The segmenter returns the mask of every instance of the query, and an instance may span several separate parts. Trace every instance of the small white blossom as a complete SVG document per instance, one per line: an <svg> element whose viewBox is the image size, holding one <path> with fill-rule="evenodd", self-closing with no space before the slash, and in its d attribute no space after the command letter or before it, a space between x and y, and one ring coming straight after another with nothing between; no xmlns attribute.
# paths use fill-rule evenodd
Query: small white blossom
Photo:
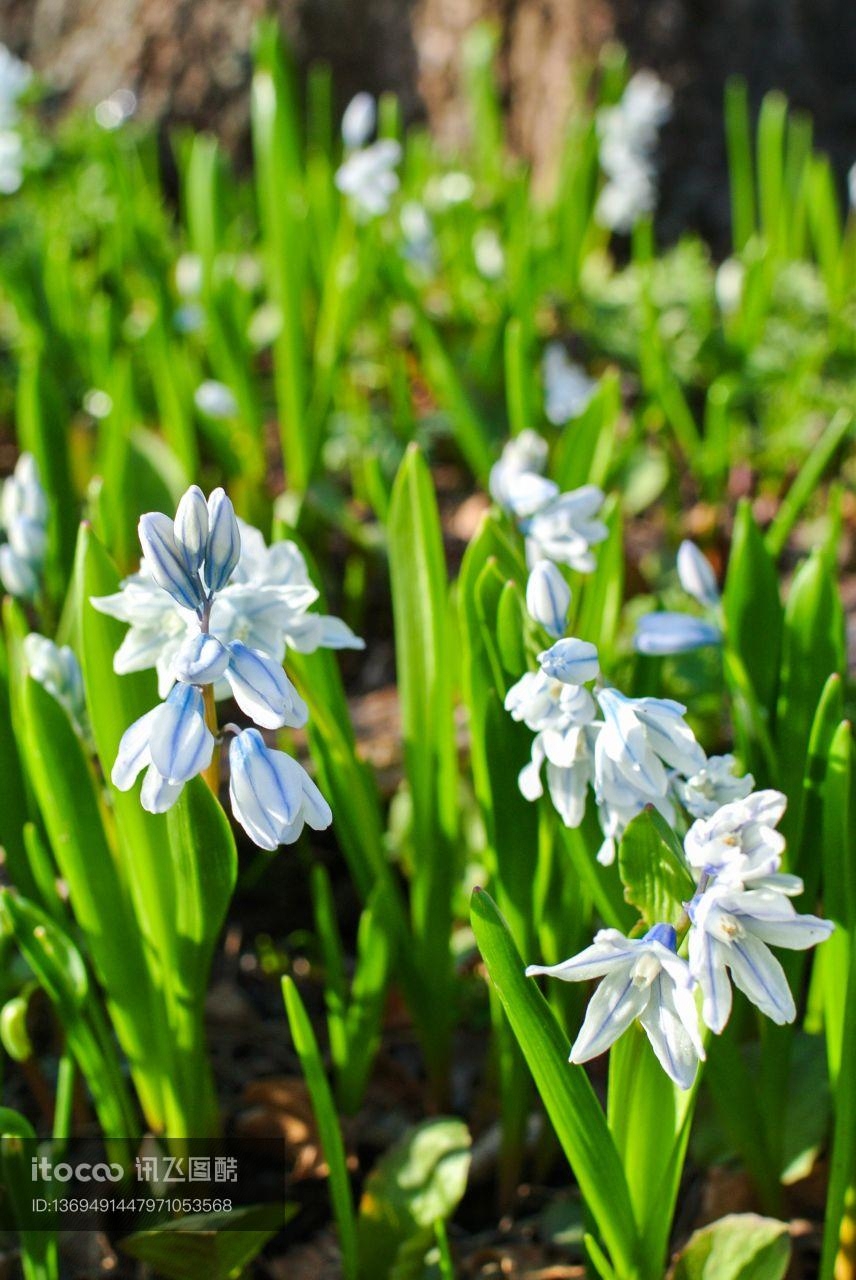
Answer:
<svg viewBox="0 0 856 1280"><path fill-rule="evenodd" d="M652 212L656 202L656 174L654 156L659 130L671 114L671 90L653 72L643 70L635 74L628 83L619 104L601 109L597 116L597 128L600 141L600 164L607 178L596 205L595 218L602 225L627 234L641 217Z"/></svg>
<svg viewBox="0 0 856 1280"><path fill-rule="evenodd" d="M377 117L377 109L374 97L367 92L360 92L351 99L342 115L341 128L342 138L346 148L353 150L364 146L375 132Z"/></svg>
<svg viewBox="0 0 856 1280"><path fill-rule="evenodd" d="M393 198L399 187L399 178L396 169L402 154L400 144L392 139L381 139L368 146L352 151L345 159L335 175L335 183L340 192L349 198L356 217L363 221L385 214L389 209Z"/></svg>
<svg viewBox="0 0 856 1280"><path fill-rule="evenodd" d="M505 253L500 239L496 231L492 228L481 228L474 233L472 245L475 263L478 271L486 280L495 281L501 278L505 270Z"/></svg>
<svg viewBox="0 0 856 1280"><path fill-rule="evenodd" d="M284 753L267 747L257 730L248 728L234 737L229 749L231 806L235 817L258 847L272 851L282 844L294 843L306 824L315 830L325 830L333 820L330 808L318 788L300 764Z"/></svg>
<svg viewBox="0 0 856 1280"><path fill-rule="evenodd" d="M701 986L704 997L702 1015L706 1025L718 1035L725 1027L731 1011L732 995L729 975L737 987L770 1019L779 1025L794 1021L796 1014L795 1004L781 965L769 949L771 945L797 950L804 950L826 939L834 929L832 924L813 915L798 915L785 893L769 887L747 889L718 879L690 904L689 912L692 923L689 939L690 969Z"/></svg>
<svg viewBox="0 0 856 1280"><path fill-rule="evenodd" d="M206 380L199 385L194 393L194 403L199 410L211 418L220 419L234 418L238 413L238 404L232 391L223 383L213 380Z"/></svg>
<svg viewBox="0 0 856 1280"><path fill-rule="evenodd" d="M694 543L685 540L680 545L677 557L677 565L678 575L683 589L703 606L713 607L719 603L720 595L715 575L709 561Z"/></svg>
<svg viewBox="0 0 856 1280"><path fill-rule="evenodd" d="M84 737L86 732L87 714L82 673L76 655L69 646L57 646L51 639L36 633L29 633L24 640L24 655L29 675L45 688L66 711L76 730Z"/></svg>
<svg viewBox="0 0 856 1280"><path fill-rule="evenodd" d="M722 756L708 757L700 770L686 779L676 779L675 786L679 798L685 809L695 818L709 818L719 809L733 801L745 799L754 788L754 780L751 774L739 775L735 773L735 759L732 754Z"/></svg>
<svg viewBox="0 0 856 1280"><path fill-rule="evenodd" d="M536 563L528 578L526 593L526 605L529 615L553 637L558 638L562 635L566 627L571 596L571 590L558 567L549 561L543 560Z"/></svg>
<svg viewBox="0 0 856 1280"><path fill-rule="evenodd" d="M732 257L724 260L717 269L714 282L714 288L717 304L721 313L726 316L733 314L739 309L742 300L745 280L745 269L743 263L738 259Z"/></svg>
<svg viewBox="0 0 856 1280"><path fill-rule="evenodd" d="M573 982L602 979L586 1011L584 1022L569 1055L572 1063L583 1063L605 1052L638 1019L664 1071L682 1090L692 1086L699 1061L705 1057L700 1035L691 973L686 962L676 954L676 935L673 926L658 923L639 939L628 938L614 928L598 931L592 944L578 955L555 966L528 966L526 976L546 975Z"/></svg>
<svg viewBox="0 0 856 1280"><path fill-rule="evenodd" d="M33 600L41 589L47 543L47 529L48 511L47 498L41 484L37 465L32 455L25 453L20 456L12 475L4 481L0 495L0 526L6 540L0 547L0 581L10 594L22 599Z"/></svg>
<svg viewBox="0 0 856 1280"><path fill-rule="evenodd" d="M546 418L554 425L562 426L583 412L590 402L598 386L597 380L588 377L581 365L570 360L564 347L559 341L549 342L545 349L542 361L542 377L544 389Z"/></svg>
<svg viewBox="0 0 856 1280"><path fill-rule="evenodd" d="M13 128L19 122L19 100L31 83L33 75L32 68L13 54L6 45L0 43L0 129L5 130Z"/></svg>

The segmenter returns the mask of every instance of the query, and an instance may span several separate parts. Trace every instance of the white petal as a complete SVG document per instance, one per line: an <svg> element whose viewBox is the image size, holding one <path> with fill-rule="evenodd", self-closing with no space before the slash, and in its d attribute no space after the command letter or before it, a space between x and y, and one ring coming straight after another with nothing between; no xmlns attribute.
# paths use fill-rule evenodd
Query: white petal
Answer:
<svg viewBox="0 0 856 1280"><path fill-rule="evenodd" d="M759 1009L779 1025L792 1022L796 1015L796 1008L782 966L762 941L747 932L742 937L731 942L726 948L729 965L734 983Z"/></svg>
<svg viewBox="0 0 856 1280"><path fill-rule="evenodd" d="M225 677L239 706L261 727L274 728L285 726L300 727L306 724L308 717L307 709L280 665L258 650L250 649L238 640L229 645L230 661Z"/></svg>
<svg viewBox="0 0 856 1280"><path fill-rule="evenodd" d="M154 765L150 765L146 772L140 794L140 801L143 808L147 811L154 814L167 812L178 801L185 783L170 783L158 772Z"/></svg>
<svg viewBox="0 0 856 1280"><path fill-rule="evenodd" d="M152 722L150 745L152 762L165 779L172 783L186 782L207 768L211 761L215 739L205 723L202 692L195 687L185 684L176 684L163 704L158 708Z"/></svg>
<svg viewBox="0 0 856 1280"><path fill-rule="evenodd" d="M229 664L230 654L224 645L212 635L199 633L190 636L181 645L173 660L172 672L175 679L190 684L203 685L215 683L223 676Z"/></svg>
<svg viewBox="0 0 856 1280"><path fill-rule="evenodd" d="M726 969L727 950L725 946L699 928L691 928L689 936L689 959L691 972L701 986L703 994L702 1016L705 1023L716 1035L722 1032L729 1018L732 1005L732 992Z"/></svg>
<svg viewBox="0 0 856 1280"><path fill-rule="evenodd" d="M112 784L122 791L127 791L132 787L140 771L150 764L151 759L149 747L150 736L154 720L161 707L156 707L137 720L126 730L121 738L116 759L111 774Z"/></svg>
<svg viewBox="0 0 856 1280"><path fill-rule="evenodd" d="M579 1063L587 1061L608 1049L643 1011L650 998L650 988L640 987L634 983L629 966L610 974L603 980L589 1003L583 1025L571 1050L570 1061Z"/></svg>
<svg viewBox="0 0 856 1280"><path fill-rule="evenodd" d="M702 604L708 606L715 606L719 600L719 592L714 572L708 560L694 543L684 540L679 549L677 559L678 575L684 590Z"/></svg>
<svg viewBox="0 0 856 1280"><path fill-rule="evenodd" d="M549 649L537 656L543 671L550 677L572 685L582 685L597 677L599 670L598 651L594 644L574 638L561 639Z"/></svg>

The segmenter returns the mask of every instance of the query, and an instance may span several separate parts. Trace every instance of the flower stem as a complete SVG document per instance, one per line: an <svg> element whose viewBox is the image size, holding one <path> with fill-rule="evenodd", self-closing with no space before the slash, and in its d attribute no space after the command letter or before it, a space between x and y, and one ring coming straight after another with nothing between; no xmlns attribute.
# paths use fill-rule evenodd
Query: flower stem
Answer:
<svg viewBox="0 0 856 1280"><path fill-rule="evenodd" d="M216 706L213 685L208 684L203 687L203 694L206 724L215 738L215 744L210 764L202 773L205 780L215 797L219 797L220 761L220 744L218 734L218 728Z"/></svg>

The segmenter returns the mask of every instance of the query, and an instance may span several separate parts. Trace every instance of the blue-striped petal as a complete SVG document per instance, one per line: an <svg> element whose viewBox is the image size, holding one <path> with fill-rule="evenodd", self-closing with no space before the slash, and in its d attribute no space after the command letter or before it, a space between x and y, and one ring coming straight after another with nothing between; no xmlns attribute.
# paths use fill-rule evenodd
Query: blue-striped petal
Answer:
<svg viewBox="0 0 856 1280"><path fill-rule="evenodd" d="M140 771L151 763L149 745L152 726L161 707L156 707L134 722L124 733L120 741L117 756L112 769L111 778L114 786L121 791L127 791L132 787Z"/></svg>
<svg viewBox="0 0 856 1280"><path fill-rule="evenodd" d="M230 799L234 816L250 837L260 847L273 852L281 842L280 831L296 819L301 799L301 790L295 779L283 775L276 767L275 756L283 754L269 750L256 729L248 729L235 736L229 747L230 777Z"/></svg>
<svg viewBox="0 0 856 1280"><path fill-rule="evenodd" d="M230 661L230 654L224 645L213 635L199 633L189 637L183 642L174 659L173 672L175 679L190 684L205 685L214 683L222 677Z"/></svg>
<svg viewBox="0 0 856 1280"><path fill-rule="evenodd" d="M240 641L234 641L228 646L230 660L225 677L239 706L255 723L264 728L301 727L306 724L308 717L307 708L280 665L259 650L250 649Z"/></svg>
<svg viewBox="0 0 856 1280"><path fill-rule="evenodd" d="M719 645L722 639L719 629L713 624L691 615L674 612L659 612L646 615L638 621L634 638L634 645L637 651L645 655L658 656L687 652L701 647Z"/></svg>
<svg viewBox="0 0 856 1280"><path fill-rule="evenodd" d="M214 739L205 722L202 691L193 685L177 683L152 719L150 742L151 760L160 774L170 783L186 782L209 766L213 751Z"/></svg>
<svg viewBox="0 0 856 1280"><path fill-rule="evenodd" d="M557 639L563 635L567 622L568 610L571 598L571 590L557 566L547 559L536 562L529 576L526 593L526 607L531 617L542 626L552 636Z"/></svg>
<svg viewBox="0 0 856 1280"><path fill-rule="evenodd" d="M201 567L204 561L209 529L209 520L208 507L202 490L194 484L182 496L177 509L174 524L174 531L179 550L189 572L196 573Z"/></svg>
<svg viewBox="0 0 856 1280"><path fill-rule="evenodd" d="M210 593L220 591L226 586L240 559L241 549L240 533L232 504L222 488L216 488L208 498L208 511L209 529L205 552L204 575Z"/></svg>
<svg viewBox="0 0 856 1280"><path fill-rule="evenodd" d="M549 649L538 655L538 660L541 668L547 676L569 684L580 685L597 678L599 670L598 652L595 644L574 638L561 639Z"/></svg>
<svg viewBox="0 0 856 1280"><path fill-rule="evenodd" d="M165 590L182 606L194 610L199 609L205 601L198 575L189 573L175 537L173 522L164 514L155 512L143 515L140 519L138 528L140 541L153 578L157 584Z"/></svg>

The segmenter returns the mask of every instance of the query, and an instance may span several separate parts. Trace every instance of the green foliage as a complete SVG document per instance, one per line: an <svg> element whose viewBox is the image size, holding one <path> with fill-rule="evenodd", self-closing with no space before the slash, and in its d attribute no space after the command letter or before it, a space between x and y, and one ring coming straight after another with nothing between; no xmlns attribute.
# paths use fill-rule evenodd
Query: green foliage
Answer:
<svg viewBox="0 0 856 1280"><path fill-rule="evenodd" d="M740 1280L782 1280L788 1268L790 1253L787 1224L752 1214L733 1214L695 1232L678 1258L673 1273L675 1280Z"/></svg>

